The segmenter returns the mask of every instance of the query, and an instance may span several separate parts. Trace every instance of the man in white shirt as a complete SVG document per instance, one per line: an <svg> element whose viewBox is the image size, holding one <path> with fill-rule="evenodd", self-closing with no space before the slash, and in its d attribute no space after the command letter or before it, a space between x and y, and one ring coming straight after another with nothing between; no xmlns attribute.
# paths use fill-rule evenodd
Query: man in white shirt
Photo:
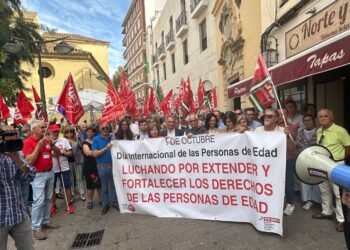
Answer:
<svg viewBox="0 0 350 250"><path fill-rule="evenodd" d="M65 191L65 196L67 204L67 212L71 214L74 212L74 207L67 202L71 201L71 192L70 187L71 189L70 172L69 165L67 157L72 156L72 148L69 142L66 138L58 138L59 133L60 129L58 125L54 124L49 126L50 136L56 146L60 149L61 153L60 155L53 154L53 170L55 174L54 183L54 190L58 179L59 179ZM57 196L53 193L51 200L51 204L50 215L51 217L55 215L57 208L55 201Z"/></svg>

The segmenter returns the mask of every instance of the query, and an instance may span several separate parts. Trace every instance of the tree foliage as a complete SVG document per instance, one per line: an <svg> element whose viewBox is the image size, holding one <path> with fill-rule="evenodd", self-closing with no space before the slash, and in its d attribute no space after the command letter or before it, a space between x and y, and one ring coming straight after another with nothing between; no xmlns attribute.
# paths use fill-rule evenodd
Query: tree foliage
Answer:
<svg viewBox="0 0 350 250"><path fill-rule="evenodd" d="M27 72L20 68L20 63L27 62L34 66L34 58L37 52L36 41L42 41L42 38L38 32L39 28L37 24L29 22L24 20L21 8L21 0L0 0L0 78L3 84L5 82L13 84L11 90L0 88L0 93L5 99L9 101L8 105L14 105L11 101L18 91L18 89L25 89L22 80L26 80L30 76L32 72ZM16 54L9 54L3 49L3 45L8 42L14 37L26 40L25 42L20 42L23 49L22 51Z"/></svg>
<svg viewBox="0 0 350 250"><path fill-rule="evenodd" d="M112 81L114 86L117 91L118 91L119 86L121 78L122 73L124 70L125 69L121 66L118 66L118 67L114 74L113 73L113 77Z"/></svg>

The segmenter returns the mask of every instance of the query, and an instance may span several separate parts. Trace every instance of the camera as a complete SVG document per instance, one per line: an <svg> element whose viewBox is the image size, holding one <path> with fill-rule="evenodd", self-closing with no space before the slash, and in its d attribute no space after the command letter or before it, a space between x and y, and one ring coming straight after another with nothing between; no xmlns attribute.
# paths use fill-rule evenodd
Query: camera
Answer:
<svg viewBox="0 0 350 250"><path fill-rule="evenodd" d="M5 137L10 136L17 136L17 132L15 131L5 131L0 129L0 153L9 152L14 152L22 150L23 146L23 144L22 140L18 139L5 140Z"/></svg>

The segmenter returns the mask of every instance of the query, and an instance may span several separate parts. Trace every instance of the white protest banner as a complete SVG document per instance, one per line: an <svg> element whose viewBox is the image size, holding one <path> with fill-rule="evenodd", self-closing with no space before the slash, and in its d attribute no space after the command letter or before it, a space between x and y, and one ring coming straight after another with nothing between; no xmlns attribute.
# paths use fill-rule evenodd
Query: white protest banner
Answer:
<svg viewBox="0 0 350 250"><path fill-rule="evenodd" d="M286 158L286 134L279 132L247 132L243 134L233 133L195 136L191 138L183 137L150 139L141 141L114 141L112 149L113 167L113 174L121 213L138 213L154 215L160 217L181 217L199 219L242 222L248 222L254 225L260 231L276 233L282 235L283 229L282 224Z"/></svg>

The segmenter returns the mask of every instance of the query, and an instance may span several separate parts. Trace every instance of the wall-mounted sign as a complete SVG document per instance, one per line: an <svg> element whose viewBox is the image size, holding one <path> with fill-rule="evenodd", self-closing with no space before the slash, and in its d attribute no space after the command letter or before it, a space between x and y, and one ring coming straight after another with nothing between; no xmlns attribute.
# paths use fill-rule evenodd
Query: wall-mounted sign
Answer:
<svg viewBox="0 0 350 250"><path fill-rule="evenodd" d="M292 56L313 46L319 43L337 35L349 29L350 29L350 0L338 0L325 8L310 18L305 21L286 33L286 54L287 58Z"/></svg>

